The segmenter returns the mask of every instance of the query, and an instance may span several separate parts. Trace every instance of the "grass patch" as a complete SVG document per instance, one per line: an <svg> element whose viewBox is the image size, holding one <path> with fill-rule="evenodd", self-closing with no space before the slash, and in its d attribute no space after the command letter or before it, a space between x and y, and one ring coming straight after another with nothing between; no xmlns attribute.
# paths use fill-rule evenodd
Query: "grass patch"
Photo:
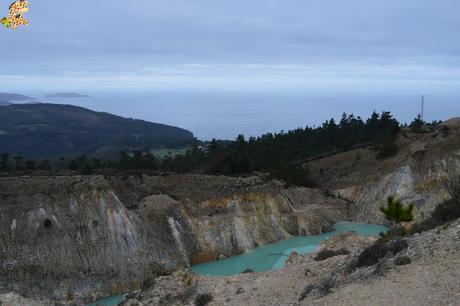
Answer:
<svg viewBox="0 0 460 306"><path fill-rule="evenodd" d="M157 149L153 149L149 152L152 153L156 158L163 159L169 157L174 157L180 155L185 155L186 152L188 148L155 148Z"/></svg>

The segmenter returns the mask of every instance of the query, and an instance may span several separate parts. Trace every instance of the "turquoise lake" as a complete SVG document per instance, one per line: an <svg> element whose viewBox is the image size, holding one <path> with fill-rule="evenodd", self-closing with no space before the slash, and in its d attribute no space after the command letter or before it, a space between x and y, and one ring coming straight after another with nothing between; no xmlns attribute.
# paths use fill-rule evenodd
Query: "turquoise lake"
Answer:
<svg viewBox="0 0 460 306"><path fill-rule="evenodd" d="M238 274L249 268L256 272L263 272L283 268L288 257L294 251L300 254L306 254L314 251L323 240L343 232L352 231L360 235L367 236L372 236L388 230L386 226L349 222L340 222L335 225L333 231L319 235L305 236L301 236L256 248L243 254L212 262L192 266L192 271L205 275L218 275L225 276ZM88 304L88 306L115 306L122 302L124 298L124 294L120 294L102 299Z"/></svg>
<svg viewBox="0 0 460 306"><path fill-rule="evenodd" d="M283 268L288 257L294 251L300 254L306 254L314 251L323 240L343 232L352 231L360 235L367 236L372 236L388 230L386 226L349 222L340 222L335 225L333 231L319 235L307 236L301 236L256 248L243 254L212 262L192 266L192 271L204 275L218 275L225 276L238 274L249 268L256 272L263 272Z"/></svg>
<svg viewBox="0 0 460 306"><path fill-rule="evenodd" d="M89 306L113 306L117 305L123 301L125 296L125 294L121 294L117 295L111 296L91 303L87 305Z"/></svg>

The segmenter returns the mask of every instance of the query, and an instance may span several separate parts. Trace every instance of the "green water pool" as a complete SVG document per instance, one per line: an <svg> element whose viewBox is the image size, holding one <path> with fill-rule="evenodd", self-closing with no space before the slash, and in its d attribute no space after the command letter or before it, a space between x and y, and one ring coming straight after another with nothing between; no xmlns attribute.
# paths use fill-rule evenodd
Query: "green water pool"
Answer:
<svg viewBox="0 0 460 306"><path fill-rule="evenodd" d="M115 306L122 302L124 300L125 294L118 294L120 295L116 295L105 298L88 304L88 306Z"/></svg>
<svg viewBox="0 0 460 306"><path fill-rule="evenodd" d="M337 234L342 232L353 231L360 235L367 236L377 235L389 229L385 226L359 223L353 222L340 222L335 225L332 232L311 236L301 236L256 248L243 254L212 262L191 266L193 272L204 275L219 275L224 276L238 274L249 268L256 272L263 272L283 268L288 257L294 251L300 254L306 254L314 251L322 241Z"/></svg>

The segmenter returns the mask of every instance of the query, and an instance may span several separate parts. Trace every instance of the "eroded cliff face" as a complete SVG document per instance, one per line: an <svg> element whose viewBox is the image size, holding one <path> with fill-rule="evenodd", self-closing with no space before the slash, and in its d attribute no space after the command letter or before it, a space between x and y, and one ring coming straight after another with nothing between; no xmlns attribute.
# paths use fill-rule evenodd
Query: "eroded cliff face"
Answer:
<svg viewBox="0 0 460 306"><path fill-rule="evenodd" d="M294 235L319 233L330 229L336 221L348 219L346 202L326 197L320 191L303 188L285 188L282 183L257 177L245 178L181 175L183 176L131 177L76 176L72 177L20 177L0 178L0 291L16 291L27 297L64 299L71 292L75 298L89 298L93 295L103 296L139 288L142 284L153 280L156 275L163 274L198 263L238 254L256 246L288 238Z"/></svg>
<svg viewBox="0 0 460 306"><path fill-rule="evenodd" d="M401 199L405 203L414 203L416 219L420 220L427 217L436 205L450 197L444 187L445 180L452 176L460 174L460 123L454 120L446 123L430 133L422 134L415 134L406 129L397 141L400 150L396 156L385 160L378 160L372 150L360 149L347 152L309 163L310 168L315 175L317 182L334 194L351 202L350 213L353 219L364 222L377 223L384 222L384 218L379 209L388 196L394 196Z"/></svg>

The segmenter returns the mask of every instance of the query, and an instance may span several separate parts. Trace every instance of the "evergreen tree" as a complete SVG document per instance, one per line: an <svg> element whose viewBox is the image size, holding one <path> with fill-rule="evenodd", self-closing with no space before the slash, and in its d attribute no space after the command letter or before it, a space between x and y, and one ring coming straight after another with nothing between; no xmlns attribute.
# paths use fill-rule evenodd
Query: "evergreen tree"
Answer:
<svg viewBox="0 0 460 306"><path fill-rule="evenodd" d="M24 161L24 157L22 156L14 156L13 158L15 161L15 170L20 170L24 168L23 161Z"/></svg>
<svg viewBox="0 0 460 306"><path fill-rule="evenodd" d="M411 123L409 126L414 133L422 133L423 131L424 125L425 127L425 122L422 120L421 115L418 115Z"/></svg>
<svg viewBox="0 0 460 306"><path fill-rule="evenodd" d="M415 205L411 204L406 207L403 204L400 199L396 199L391 196L387 198L387 206L381 206L380 209L385 216L387 220L393 223L398 227L400 226L402 222L409 222L414 219L413 212L414 206Z"/></svg>
<svg viewBox="0 0 460 306"><path fill-rule="evenodd" d="M25 166L27 170L35 170L36 168L36 161L34 160L28 159L27 161L26 159Z"/></svg>
<svg viewBox="0 0 460 306"><path fill-rule="evenodd" d="M9 170L8 162L9 158L9 154L7 153L2 153L0 157L0 170L7 171Z"/></svg>

